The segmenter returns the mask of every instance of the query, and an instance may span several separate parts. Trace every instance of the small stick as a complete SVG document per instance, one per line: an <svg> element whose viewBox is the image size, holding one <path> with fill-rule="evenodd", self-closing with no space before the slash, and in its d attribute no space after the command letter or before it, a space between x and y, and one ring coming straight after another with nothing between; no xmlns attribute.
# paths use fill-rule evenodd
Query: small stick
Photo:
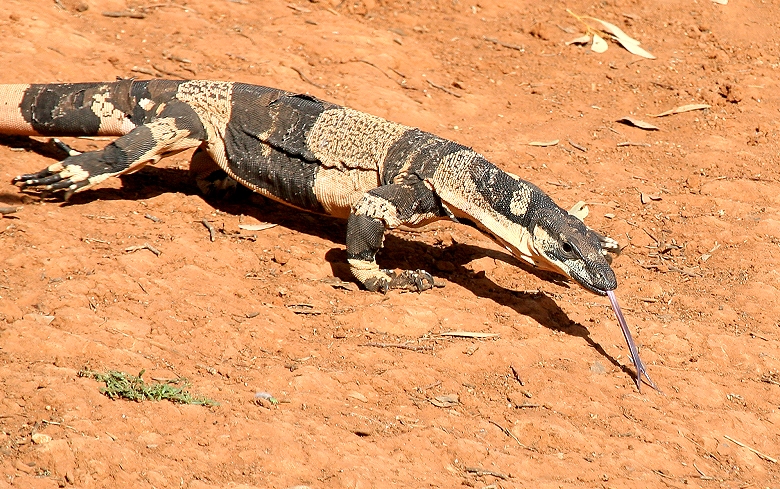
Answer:
<svg viewBox="0 0 780 489"><path fill-rule="evenodd" d="M159 67L156 65L152 65L153 68L163 74L166 75L183 79L186 79L187 77L177 73L163 69Z"/></svg>
<svg viewBox="0 0 780 489"><path fill-rule="evenodd" d="M510 368L515 379L521 386L524 386L525 384L516 368L512 365L510 365Z"/></svg>
<svg viewBox="0 0 780 489"><path fill-rule="evenodd" d="M140 10L144 10L157 8L164 7L175 7L180 8L188 12L195 13L197 14L197 11L196 11L190 7L173 3L160 3L154 4L139 7Z"/></svg>
<svg viewBox="0 0 780 489"><path fill-rule="evenodd" d="M323 89L327 88L326 86L318 84L309 79L301 70L296 67L292 66L288 67L297 73L298 73L302 80L318 88Z"/></svg>
<svg viewBox="0 0 780 489"><path fill-rule="evenodd" d="M747 445L732 438L727 435L724 435L724 438L740 446L749 450L754 453L761 458L768 461L772 463L777 463L777 459L763 453Z"/></svg>
<svg viewBox="0 0 780 489"><path fill-rule="evenodd" d="M675 480L675 478L669 475L665 474L659 470L654 469L651 471L662 477L667 478L673 480Z"/></svg>
<svg viewBox="0 0 780 489"><path fill-rule="evenodd" d="M211 242L214 242L216 238L216 231L213 225L205 218L200 222L206 227L209 232Z"/></svg>
<svg viewBox="0 0 780 489"><path fill-rule="evenodd" d="M635 142L627 141L625 142L621 142L617 143L617 147L636 146L647 147L651 147L652 145L648 143L640 142Z"/></svg>
<svg viewBox="0 0 780 489"><path fill-rule="evenodd" d="M503 474L485 469L480 468L476 467L465 467L465 471L470 473L474 473L479 476L484 475L488 475L505 480L509 480L509 477Z"/></svg>
<svg viewBox="0 0 780 489"><path fill-rule="evenodd" d="M155 77L157 76L157 73L156 73L151 70L142 67L134 66L133 67L130 71L133 72L141 73L149 75Z"/></svg>
<svg viewBox="0 0 780 489"><path fill-rule="evenodd" d="M482 36L484 40L507 48L517 50L521 52L525 52L525 48L521 46L506 43L499 40L498 39L485 36Z"/></svg>
<svg viewBox="0 0 780 489"><path fill-rule="evenodd" d="M153 222L157 223L161 221L161 219L153 215L149 214L145 214L144 217L148 219L153 221Z"/></svg>
<svg viewBox="0 0 780 489"><path fill-rule="evenodd" d="M400 344L384 343L369 342L360 346L368 346L380 348L394 348L405 349L415 351L433 350L433 346Z"/></svg>
<svg viewBox="0 0 780 489"><path fill-rule="evenodd" d="M570 139L568 139L569 144L575 148L583 152L587 152L587 148L581 145L577 144Z"/></svg>
<svg viewBox="0 0 780 489"><path fill-rule="evenodd" d="M146 14L139 12L132 12L126 11L114 12L111 11L107 12L102 12L103 16L114 18L118 18L125 17L137 19L142 19L146 18Z"/></svg>
<svg viewBox="0 0 780 489"><path fill-rule="evenodd" d="M699 473L701 477L700 478L704 480L714 480L714 477L708 476L700 469L697 467L695 461L693 464L694 467Z"/></svg>
<svg viewBox="0 0 780 489"><path fill-rule="evenodd" d="M432 87L436 88L445 92L446 93L459 98L463 96L450 90L443 86L436 84L430 80L426 80Z"/></svg>
<svg viewBox="0 0 780 489"><path fill-rule="evenodd" d="M157 256L161 256L161 251L154 247L148 243L144 243L143 245L127 247L125 250L127 252L133 252L145 249L149 250Z"/></svg>
<svg viewBox="0 0 780 489"><path fill-rule="evenodd" d="M390 67L389 69L391 70L403 78L407 78L407 76L394 68Z"/></svg>
<svg viewBox="0 0 780 489"><path fill-rule="evenodd" d="M515 440L520 447L532 451L537 451L533 448L523 444L519 440L511 431L492 420L487 420L492 424L496 426L504 432L508 436Z"/></svg>

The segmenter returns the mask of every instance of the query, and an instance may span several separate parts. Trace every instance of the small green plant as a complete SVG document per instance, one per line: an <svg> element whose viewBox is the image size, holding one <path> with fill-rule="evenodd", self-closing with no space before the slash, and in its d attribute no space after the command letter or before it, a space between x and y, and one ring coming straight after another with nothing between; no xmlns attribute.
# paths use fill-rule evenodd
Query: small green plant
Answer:
<svg viewBox="0 0 780 489"><path fill-rule="evenodd" d="M175 386L181 384L187 386L188 382L184 377L165 381L164 383L156 382L148 384L141 378L146 370L141 370L137 376L117 371L109 371L105 373L100 373L84 368L78 372L78 377L87 377L105 383L106 387L100 387L100 392L112 399L124 399L139 402L150 400L158 401L163 400L168 400L175 403L210 406L217 405L217 402L208 398L192 396L185 388Z"/></svg>

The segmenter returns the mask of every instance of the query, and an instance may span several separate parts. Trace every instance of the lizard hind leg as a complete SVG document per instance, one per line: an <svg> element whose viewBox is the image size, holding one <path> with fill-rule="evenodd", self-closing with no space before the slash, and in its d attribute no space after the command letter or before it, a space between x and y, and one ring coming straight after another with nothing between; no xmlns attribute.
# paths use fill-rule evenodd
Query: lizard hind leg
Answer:
<svg viewBox="0 0 780 489"><path fill-rule="evenodd" d="M217 198L228 198L235 194L239 186L238 182L231 177L221 168L217 164L204 148L199 147L194 153L191 159L189 168L190 174L194 176L197 186L204 195Z"/></svg>

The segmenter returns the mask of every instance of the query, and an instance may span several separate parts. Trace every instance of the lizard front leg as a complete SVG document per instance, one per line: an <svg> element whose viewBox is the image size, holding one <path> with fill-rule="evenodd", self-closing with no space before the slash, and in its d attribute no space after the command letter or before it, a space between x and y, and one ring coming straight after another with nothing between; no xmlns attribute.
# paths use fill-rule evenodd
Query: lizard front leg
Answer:
<svg viewBox="0 0 780 489"><path fill-rule="evenodd" d="M138 127L114 141L101 150L82 153L71 151L69 157L36 173L17 176L13 181L23 187L41 187L46 190L64 190L66 198L73 193L85 190L110 177L135 172L148 163L155 163L164 156L200 145L205 135L205 131L197 115L185 104L173 104L162 111L159 118Z"/></svg>
<svg viewBox="0 0 780 489"><path fill-rule="evenodd" d="M444 214L439 200L423 182L419 181L413 184L394 184L382 186L368 192L353 207L347 224L347 256L352 274L367 290L384 292L393 288L401 288L422 291L433 288L435 279L425 270L405 270L400 273L385 269L381 269L375 260L376 255L383 245L384 233L386 229L392 229L402 225L414 226L441 218Z"/></svg>

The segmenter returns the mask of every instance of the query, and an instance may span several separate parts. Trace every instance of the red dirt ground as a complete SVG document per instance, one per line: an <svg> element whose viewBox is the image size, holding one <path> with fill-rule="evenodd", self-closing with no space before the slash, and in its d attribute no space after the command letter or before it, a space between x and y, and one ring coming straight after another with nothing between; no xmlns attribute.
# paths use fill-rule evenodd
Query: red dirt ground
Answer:
<svg viewBox="0 0 780 489"><path fill-rule="evenodd" d="M780 410L779 280L780 208L778 46L779 9L776 2L733 0L724 6L708 0L664 1L540 2L503 0L331 1L190 0L172 3L116 0L3 0L0 10L1 83L112 80L119 77L183 77L243 81L303 92L436 133L474 148L501 166L543 187L565 208L582 199L590 204L588 223L627 246L615 264L621 301L650 373L664 393L634 387L626 348L607 300L547 275L528 273L483 235L453 223L390 233L381 260L387 266L431 269L446 287L425 292L374 294L345 283L345 223L304 214L258 199L215 201L202 198L187 171L187 153L74 197L68 205L22 194L9 180L54 162L44 142L5 138L0 146L0 204L22 207L0 223L0 487L414 487L587 488L780 487ZM219 401L217 408L109 400L96 382L76 375L84 367L146 373L147 380L187 377L192 391ZM567 10L612 21L658 57L644 60L613 43L603 55L566 43L583 31ZM712 108L659 118L648 116L692 102L710 104ZM626 115L654 123L660 131L647 131L616 122ZM495 333L491 339L452 338L440 333L456 330ZM276 407L254 401L256 392L267 391L283 401ZM240 231L239 223L278 223L265 231ZM94 149L106 141L74 140L77 149ZM455 394L459 402L443 408L437 397ZM144 18L103 16L104 12L144 13ZM403 344L421 349L380 348L370 343ZM220 231L210 243L204 217ZM147 243L162 253L126 250ZM557 140L557 146L529 146L528 142Z"/></svg>

